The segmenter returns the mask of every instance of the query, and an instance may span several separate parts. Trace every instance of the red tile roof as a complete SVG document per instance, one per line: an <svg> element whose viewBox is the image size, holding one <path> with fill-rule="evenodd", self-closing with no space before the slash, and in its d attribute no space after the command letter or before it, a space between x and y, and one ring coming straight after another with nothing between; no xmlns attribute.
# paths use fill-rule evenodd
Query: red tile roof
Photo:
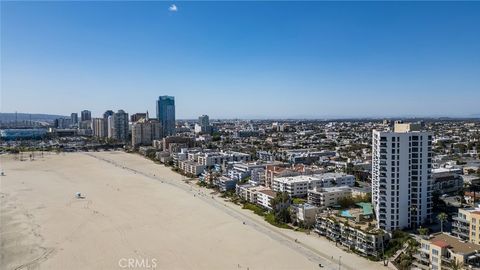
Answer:
<svg viewBox="0 0 480 270"><path fill-rule="evenodd" d="M448 243L442 240L436 240L432 242L432 244L442 248L446 248L450 245Z"/></svg>

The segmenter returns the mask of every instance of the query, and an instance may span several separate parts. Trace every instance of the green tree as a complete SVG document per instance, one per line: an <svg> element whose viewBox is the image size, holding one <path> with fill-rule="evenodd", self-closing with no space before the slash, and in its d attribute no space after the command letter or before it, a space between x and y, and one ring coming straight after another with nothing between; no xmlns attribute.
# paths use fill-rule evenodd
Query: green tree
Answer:
<svg viewBox="0 0 480 270"><path fill-rule="evenodd" d="M291 218L290 213L288 207L290 204L290 198L287 192L278 192L275 198L272 199L271 204L273 213L275 217L275 222L282 223L287 223L291 222Z"/></svg>
<svg viewBox="0 0 480 270"><path fill-rule="evenodd" d="M463 263L458 261L455 259L453 259L450 267L453 270L460 270L464 269L464 265Z"/></svg>
<svg viewBox="0 0 480 270"><path fill-rule="evenodd" d="M440 213L437 215L437 219L440 223L441 227L441 232L443 232L443 225L444 221L446 221L448 217L449 216L445 213L444 212Z"/></svg>
<svg viewBox="0 0 480 270"><path fill-rule="evenodd" d="M420 235L424 237L424 236L428 235L429 230L427 229L429 228L425 228L419 227L421 228L417 228L419 229L417 230Z"/></svg>

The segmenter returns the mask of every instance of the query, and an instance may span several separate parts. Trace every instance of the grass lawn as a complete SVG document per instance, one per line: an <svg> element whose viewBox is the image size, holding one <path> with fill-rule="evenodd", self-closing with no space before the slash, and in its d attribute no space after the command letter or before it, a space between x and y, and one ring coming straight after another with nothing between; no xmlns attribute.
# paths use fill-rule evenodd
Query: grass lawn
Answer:
<svg viewBox="0 0 480 270"><path fill-rule="evenodd" d="M289 229L294 229L290 225L282 223L279 223L275 221L275 217L273 213L269 213L265 215L265 220L272 225L273 225L280 228Z"/></svg>
<svg viewBox="0 0 480 270"><path fill-rule="evenodd" d="M242 208L244 209L248 209L252 211L256 214L261 216L265 216L267 211L261 207L257 205L250 203L245 203Z"/></svg>

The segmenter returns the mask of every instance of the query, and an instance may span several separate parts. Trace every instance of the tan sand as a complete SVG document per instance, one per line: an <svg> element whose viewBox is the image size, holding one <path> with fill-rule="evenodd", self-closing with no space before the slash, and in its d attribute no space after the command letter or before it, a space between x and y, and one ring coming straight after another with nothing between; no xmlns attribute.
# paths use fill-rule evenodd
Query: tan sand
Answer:
<svg viewBox="0 0 480 270"><path fill-rule="evenodd" d="M183 177L160 165L155 164L139 156L120 152L100 152L96 153L83 153L51 154L33 161L18 161L9 156L2 156L0 169L4 169L6 176L0 177L1 193L0 225L1 254L0 269L154 269L208 269L319 269L318 262L328 266L323 269L338 269L338 264L322 258L323 251L315 252L294 242L297 233L274 229L249 213L208 194L182 182ZM369 262L352 254L345 253L327 244L326 250L336 249L331 256L343 255L342 269L351 265L350 269L381 268L378 264ZM309 242L316 239L299 234L299 239ZM74 198L77 191L87 195L84 199ZM128 265L128 259L136 259L136 265ZM316 246L323 242L313 242Z"/></svg>

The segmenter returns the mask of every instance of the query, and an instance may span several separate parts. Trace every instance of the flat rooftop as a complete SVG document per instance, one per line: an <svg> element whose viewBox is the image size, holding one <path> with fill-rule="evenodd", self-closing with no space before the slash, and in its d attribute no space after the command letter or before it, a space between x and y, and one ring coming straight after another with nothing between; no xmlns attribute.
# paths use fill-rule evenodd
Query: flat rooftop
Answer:
<svg viewBox="0 0 480 270"><path fill-rule="evenodd" d="M327 192L325 193L332 192L350 191L352 187L346 186L334 186L336 187L331 187L319 188L311 190L308 191L313 191L318 193Z"/></svg>
<svg viewBox="0 0 480 270"><path fill-rule="evenodd" d="M284 182L282 183L291 182L305 182L318 180L340 178L350 176L348 177L352 177L354 176L343 173L323 173L325 174L304 175L293 176L281 177L275 178L275 181Z"/></svg>

